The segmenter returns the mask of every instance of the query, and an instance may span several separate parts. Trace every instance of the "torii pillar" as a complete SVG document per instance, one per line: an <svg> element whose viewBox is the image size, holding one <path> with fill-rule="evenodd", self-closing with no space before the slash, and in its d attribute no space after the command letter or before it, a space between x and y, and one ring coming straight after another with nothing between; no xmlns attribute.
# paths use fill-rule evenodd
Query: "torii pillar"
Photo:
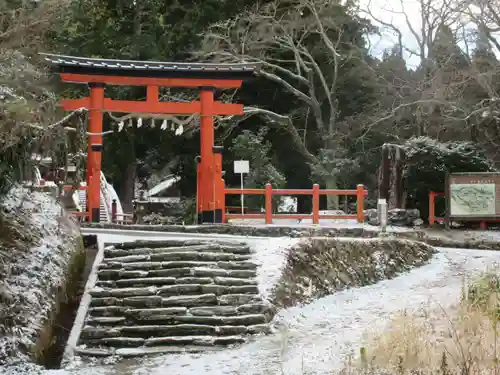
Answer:
<svg viewBox="0 0 500 375"><path fill-rule="evenodd" d="M90 134L88 138L87 169L87 174L86 178L87 184L87 208L92 222L99 222L100 214L100 180L102 165L103 137L102 135L103 129L104 91L105 87L104 83L89 83L90 91L90 96L89 120L88 129Z"/></svg>
<svg viewBox="0 0 500 375"><path fill-rule="evenodd" d="M215 158L213 150L214 146L214 126L213 109L215 88L211 87L200 87L200 94L201 109L200 116L200 147L199 184L200 188L197 199L199 200L198 223L220 223L222 219L222 207L219 207L216 200L216 190L214 182L216 177L215 170Z"/></svg>

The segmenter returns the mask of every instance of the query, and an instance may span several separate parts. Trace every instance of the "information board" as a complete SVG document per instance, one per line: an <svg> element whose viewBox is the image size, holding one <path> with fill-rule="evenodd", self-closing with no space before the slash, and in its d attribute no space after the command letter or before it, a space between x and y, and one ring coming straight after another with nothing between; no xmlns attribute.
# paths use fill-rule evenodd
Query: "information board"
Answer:
<svg viewBox="0 0 500 375"><path fill-rule="evenodd" d="M500 174L496 172L487 172L483 173L456 173L448 175L446 198L447 196L447 209L449 218L456 219L478 219L476 220L500 217Z"/></svg>

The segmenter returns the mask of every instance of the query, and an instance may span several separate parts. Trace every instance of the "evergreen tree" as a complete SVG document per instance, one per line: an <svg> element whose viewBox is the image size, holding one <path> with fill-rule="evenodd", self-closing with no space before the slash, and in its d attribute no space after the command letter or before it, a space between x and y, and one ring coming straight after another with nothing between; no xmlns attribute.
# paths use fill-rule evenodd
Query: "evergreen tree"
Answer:
<svg viewBox="0 0 500 375"><path fill-rule="evenodd" d="M470 111L478 111L477 103L485 103L485 106L489 106L488 99L498 96L498 90L500 89L499 62L492 49L489 40L487 31L483 25L479 25L476 36L475 48L472 54L472 58L470 74L471 80L467 87L466 96L468 100ZM490 131L497 128L496 120L482 117L483 113L480 112L470 120L470 128L471 140L482 143L488 150L491 146L491 141L496 142L488 136L484 137L484 134L497 134ZM481 128L487 128L486 132ZM484 113L490 113L486 112L486 107Z"/></svg>
<svg viewBox="0 0 500 375"><path fill-rule="evenodd" d="M430 54L431 59L435 65L435 71L440 72L441 74L442 83L445 84L462 79L463 75L462 76L463 71L469 67L469 61L458 45L455 35L449 26L443 25L438 30Z"/></svg>
<svg viewBox="0 0 500 375"><path fill-rule="evenodd" d="M68 55L124 59L171 61L183 60L191 56L202 38L203 32L209 25L232 16L256 2L252 0L167 0L74 0L72 4L71 15L53 28L52 51ZM175 158L179 162L172 168L187 180L180 185L185 195L195 194L195 165L194 158L198 152L199 137L174 137L171 132L161 131L158 126L154 129L145 126L139 129L129 128L123 132L106 136L104 142L106 151L103 160L104 171L116 187L127 210L131 210L131 203L134 193L134 182L140 162L156 161L155 169L161 170L167 162ZM140 100L145 97L145 88L123 87L111 87L106 90L108 96L119 99ZM66 86L59 93L64 96L79 96L86 95L81 87L77 89ZM107 117L105 126L108 130L113 124Z"/></svg>
<svg viewBox="0 0 500 375"><path fill-rule="evenodd" d="M475 44L475 48L472 55L472 64L476 70L482 73L489 72L493 71L496 66L498 65L498 61L493 51L486 31L484 25L479 25L476 39Z"/></svg>

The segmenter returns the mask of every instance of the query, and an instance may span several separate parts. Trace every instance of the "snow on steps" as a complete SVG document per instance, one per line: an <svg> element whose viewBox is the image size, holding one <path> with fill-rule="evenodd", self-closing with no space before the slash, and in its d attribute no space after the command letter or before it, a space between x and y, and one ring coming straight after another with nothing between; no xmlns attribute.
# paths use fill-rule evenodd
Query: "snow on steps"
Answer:
<svg viewBox="0 0 500 375"><path fill-rule="evenodd" d="M257 281L257 265L251 261L252 255L250 248L244 244L228 244L195 240L169 240L160 242L138 243L126 243L105 249L104 258L99 266L97 282L90 292L92 298L84 326L75 353L88 356L106 356L111 355L132 356L166 352L203 351L245 342L251 334L267 332L274 312L272 306L260 297Z"/></svg>

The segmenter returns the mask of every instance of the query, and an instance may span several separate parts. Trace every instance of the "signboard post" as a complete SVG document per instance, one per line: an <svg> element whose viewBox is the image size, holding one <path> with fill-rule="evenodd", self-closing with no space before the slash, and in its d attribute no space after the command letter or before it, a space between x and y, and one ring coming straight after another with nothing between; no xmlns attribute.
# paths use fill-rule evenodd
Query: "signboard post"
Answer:
<svg viewBox="0 0 500 375"><path fill-rule="evenodd" d="M386 199L378 199L378 205L377 203L379 221L382 233L386 233L388 217L387 218L388 212L387 207L387 203Z"/></svg>
<svg viewBox="0 0 500 375"><path fill-rule="evenodd" d="M243 191L244 185L244 180L243 175L249 173L249 161L247 160L235 160L234 163L234 173L236 174L240 174L240 180L241 188ZM242 191L241 198L241 213L243 216L244 212L244 195Z"/></svg>

